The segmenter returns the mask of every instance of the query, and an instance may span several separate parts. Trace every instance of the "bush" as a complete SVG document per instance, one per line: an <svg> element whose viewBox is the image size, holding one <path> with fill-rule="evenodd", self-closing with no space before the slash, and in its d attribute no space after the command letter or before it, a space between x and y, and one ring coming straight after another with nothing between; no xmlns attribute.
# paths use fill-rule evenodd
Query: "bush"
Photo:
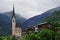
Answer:
<svg viewBox="0 0 60 40"><path fill-rule="evenodd" d="M44 29L39 32L35 33L35 32L30 34L26 34L23 39L24 40L54 40L55 39L54 32L52 30L46 29Z"/></svg>

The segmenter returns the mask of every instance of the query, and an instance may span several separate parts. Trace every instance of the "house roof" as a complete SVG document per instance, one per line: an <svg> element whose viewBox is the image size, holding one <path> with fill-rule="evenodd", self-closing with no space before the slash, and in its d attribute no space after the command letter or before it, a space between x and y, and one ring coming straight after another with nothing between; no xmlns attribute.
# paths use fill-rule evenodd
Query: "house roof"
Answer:
<svg viewBox="0 0 60 40"><path fill-rule="evenodd" d="M39 24L38 25L50 24L49 22L44 22Z"/></svg>

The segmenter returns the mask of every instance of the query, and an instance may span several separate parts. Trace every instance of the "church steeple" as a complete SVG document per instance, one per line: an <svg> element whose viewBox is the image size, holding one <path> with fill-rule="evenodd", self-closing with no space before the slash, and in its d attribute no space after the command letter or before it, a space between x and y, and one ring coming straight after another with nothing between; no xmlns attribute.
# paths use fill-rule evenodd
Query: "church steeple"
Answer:
<svg viewBox="0 0 60 40"><path fill-rule="evenodd" d="M13 6L13 12L12 17L15 17L15 13L14 4Z"/></svg>
<svg viewBox="0 0 60 40"><path fill-rule="evenodd" d="M16 22L15 11L14 6L13 4L13 8L12 19L12 35L16 35L15 34Z"/></svg>
<svg viewBox="0 0 60 40"><path fill-rule="evenodd" d="M13 4L13 8L12 19L12 36L18 37L22 37L22 29L20 27L16 27L17 25L15 13L14 5Z"/></svg>

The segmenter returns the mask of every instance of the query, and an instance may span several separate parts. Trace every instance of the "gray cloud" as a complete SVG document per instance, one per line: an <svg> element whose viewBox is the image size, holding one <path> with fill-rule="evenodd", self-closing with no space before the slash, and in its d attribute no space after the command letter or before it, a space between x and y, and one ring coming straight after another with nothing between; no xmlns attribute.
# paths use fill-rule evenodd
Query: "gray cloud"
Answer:
<svg viewBox="0 0 60 40"><path fill-rule="evenodd" d="M28 18L32 17L36 15L38 15L46 11L55 7L56 7L60 6L60 0L13 0L14 1L15 9L16 13L18 13L22 16ZM3 12L12 10L12 6L13 4L12 0L4 0L0 0L0 12Z"/></svg>

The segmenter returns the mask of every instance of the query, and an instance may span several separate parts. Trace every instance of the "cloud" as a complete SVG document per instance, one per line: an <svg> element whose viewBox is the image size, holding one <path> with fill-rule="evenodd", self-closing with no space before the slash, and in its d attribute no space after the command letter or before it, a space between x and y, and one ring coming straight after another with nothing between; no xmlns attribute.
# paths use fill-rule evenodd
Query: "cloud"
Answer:
<svg viewBox="0 0 60 40"><path fill-rule="evenodd" d="M6 12L12 10L12 1L10 0L0 0L0 12Z"/></svg>
<svg viewBox="0 0 60 40"><path fill-rule="evenodd" d="M13 2L11 1L14 1L15 9L16 13L18 13L22 16L27 18L31 18L32 17L40 14L50 9L60 6L60 0L0 0L0 12L3 12L12 10L12 8Z"/></svg>
<svg viewBox="0 0 60 40"><path fill-rule="evenodd" d="M23 15L20 15L27 18L31 17L30 18L39 14L41 13L38 11L20 11L20 13Z"/></svg>

